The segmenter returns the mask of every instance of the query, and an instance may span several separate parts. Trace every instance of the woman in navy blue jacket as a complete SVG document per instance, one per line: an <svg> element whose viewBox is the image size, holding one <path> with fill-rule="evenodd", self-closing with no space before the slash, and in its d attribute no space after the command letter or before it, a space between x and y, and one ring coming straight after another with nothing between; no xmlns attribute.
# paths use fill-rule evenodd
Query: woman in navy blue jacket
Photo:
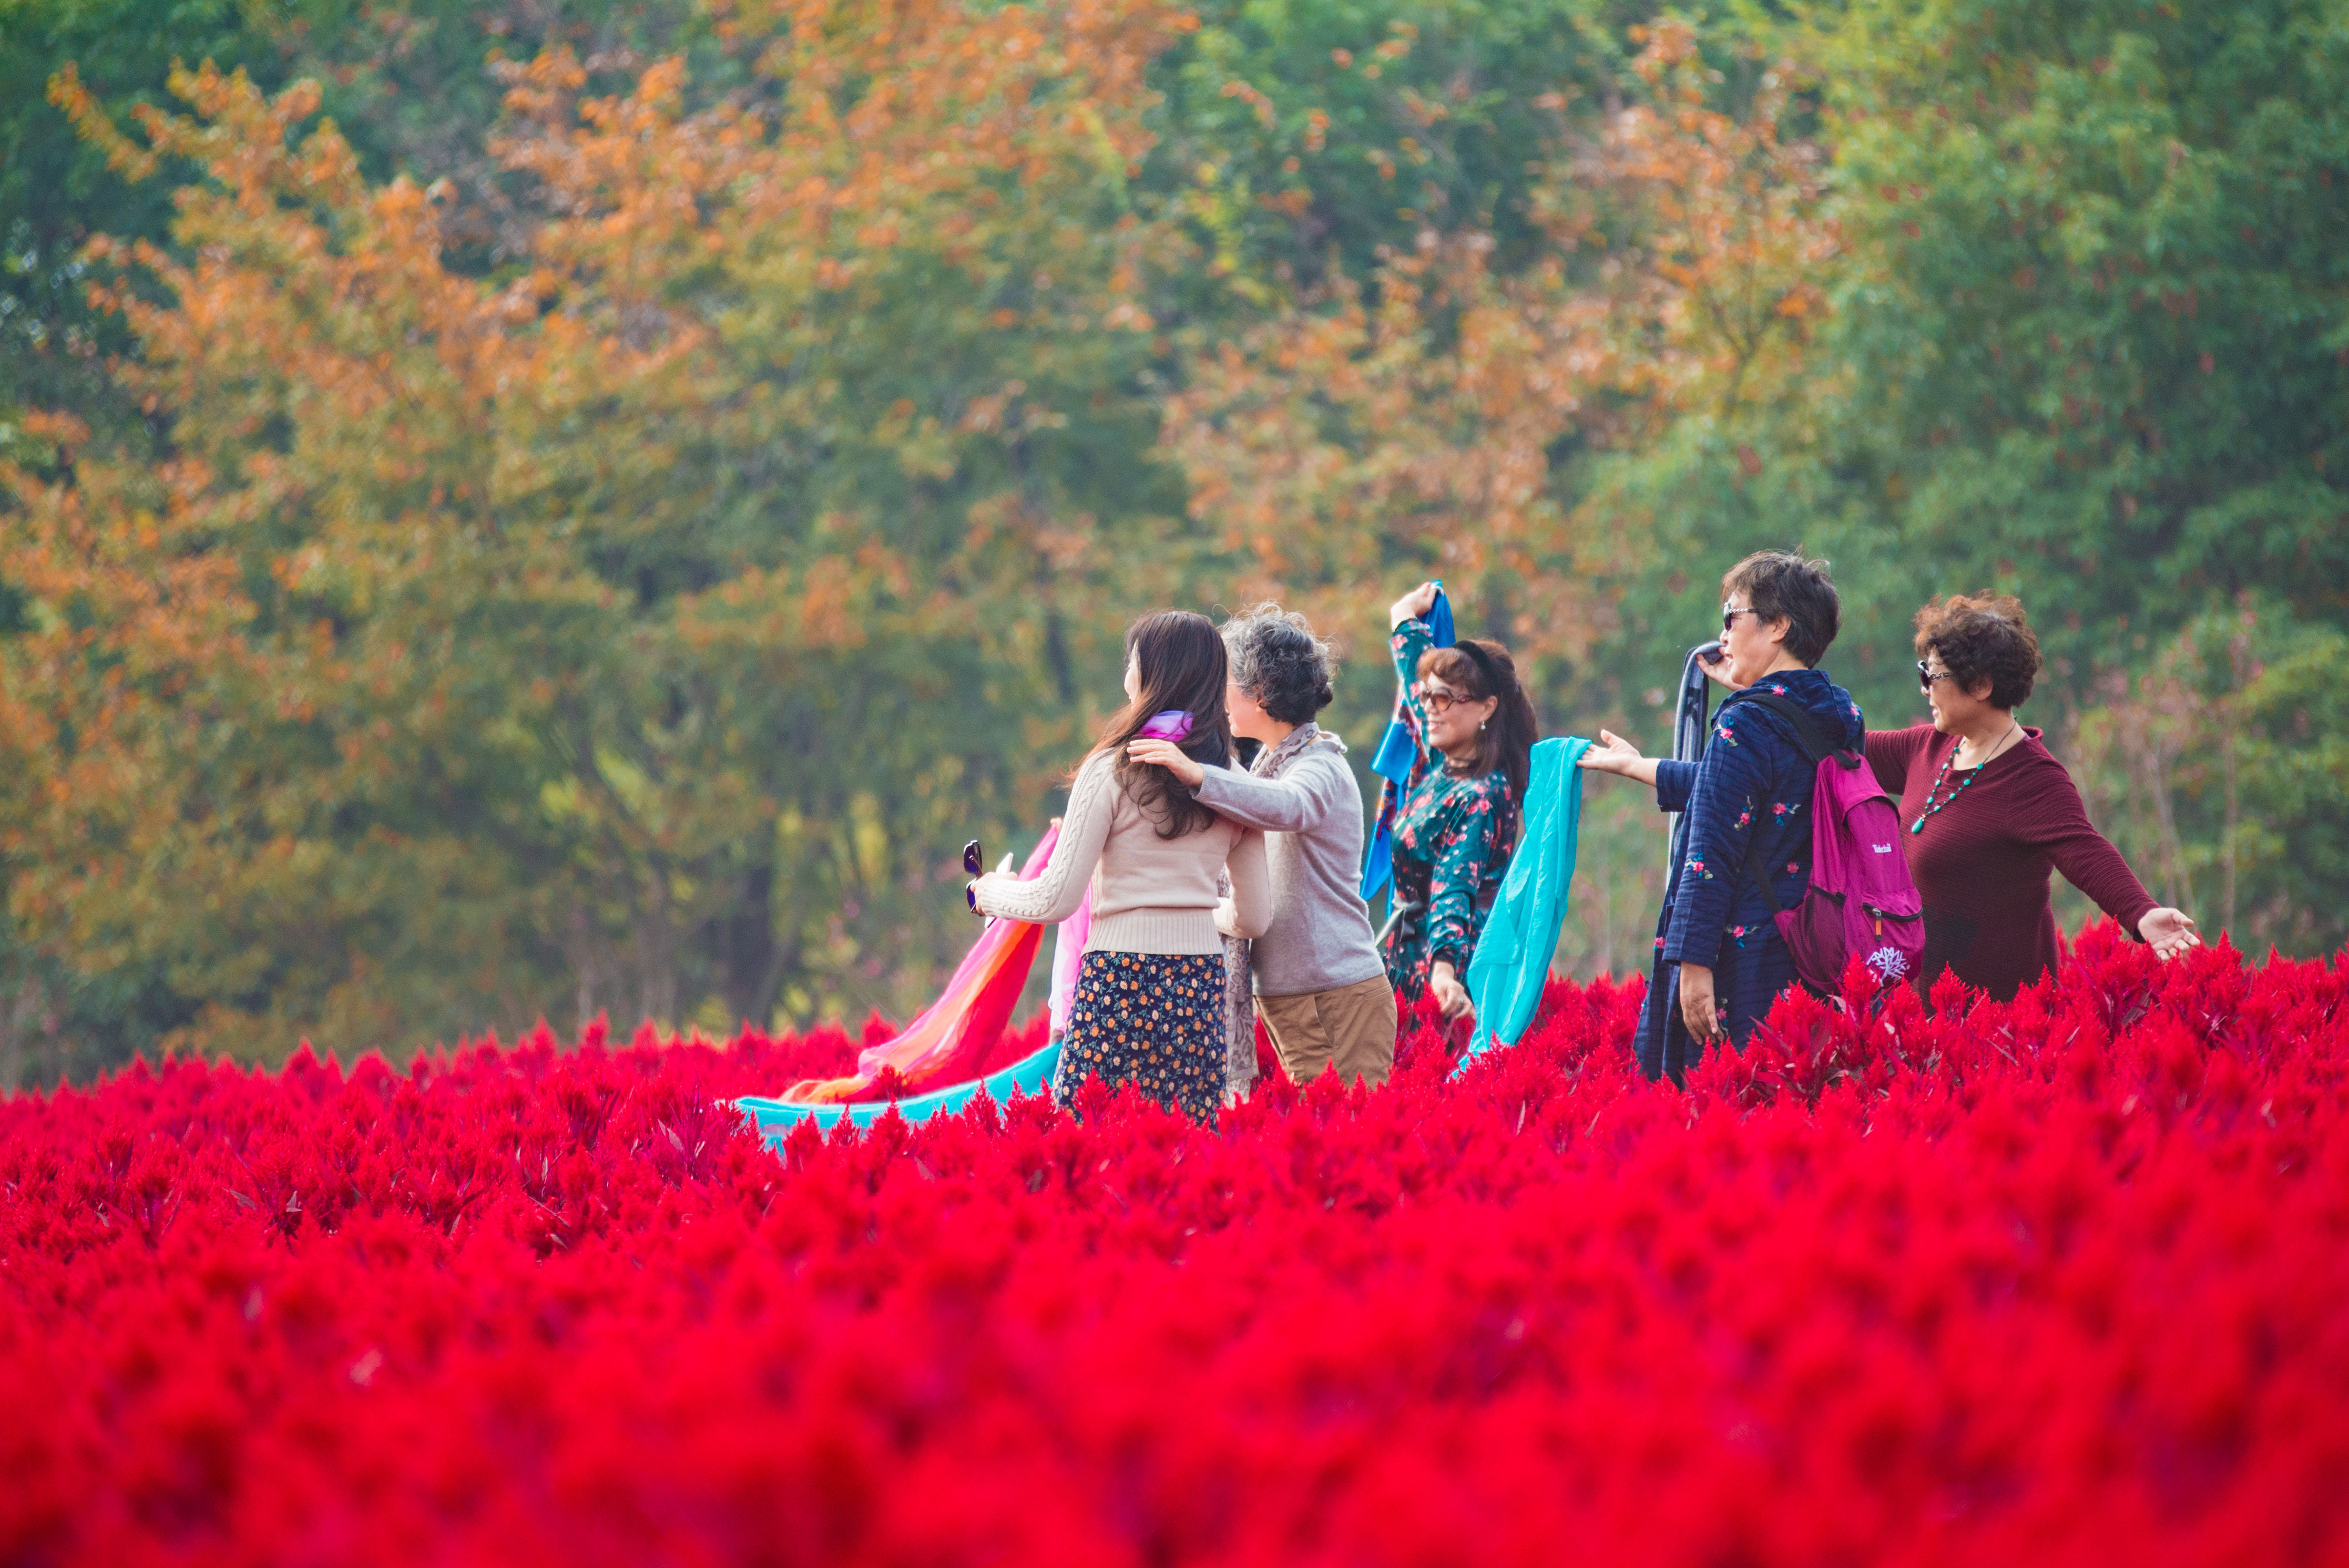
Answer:
<svg viewBox="0 0 2349 1568"><path fill-rule="evenodd" d="M1605 730L1580 765L1653 784L1660 810L1688 812L1683 859L1670 873L1657 940L1659 977L1643 1009L1638 1051L1644 1072L1680 1080L1706 1044L1724 1038L1741 1047L1780 992L1796 981L1793 959L1775 924L1755 872L1765 873L1781 907L1795 908L1806 892L1811 866L1811 803L1816 769L1790 720L1764 704L1730 698L1718 712L1700 763L1651 759ZM1799 705L1834 745L1857 748L1865 732L1860 708L1848 694L1815 667L1839 630L1839 599L1824 564L1786 552L1749 555L1725 574L1722 655L1710 673L1742 692L1767 693Z"/></svg>

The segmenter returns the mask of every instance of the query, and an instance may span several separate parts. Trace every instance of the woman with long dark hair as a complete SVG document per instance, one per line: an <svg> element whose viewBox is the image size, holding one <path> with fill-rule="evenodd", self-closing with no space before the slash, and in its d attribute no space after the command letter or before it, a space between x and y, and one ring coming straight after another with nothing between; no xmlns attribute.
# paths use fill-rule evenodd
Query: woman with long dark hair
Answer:
<svg viewBox="0 0 2349 1568"><path fill-rule="evenodd" d="M1508 651L1496 642L1472 638L1437 648L1428 621L1439 585L1427 581L1396 602L1391 610L1391 645L1402 697L1401 707L1417 750L1393 830L1393 911L1381 944L1387 972L1402 1002L1431 993L1447 1019L1474 1013L1463 979L1515 847L1537 722Z"/></svg>
<svg viewBox="0 0 2349 1568"><path fill-rule="evenodd" d="M981 876L970 886L974 908L986 914L1043 923L1067 919L1092 886L1092 926L1053 1088L1061 1100L1086 1077L1134 1086L1161 1103L1212 1125L1225 1084L1224 946L1216 921L1220 878L1229 877L1233 934L1253 938L1268 923L1271 903L1262 834L1224 819L1198 801L1165 768L1129 756L1129 743L1145 735L1170 740L1189 758L1213 769L1229 768L1234 746L1226 704L1227 658L1223 639L1205 616L1165 610L1136 621L1126 636L1125 704L1111 719L1073 779L1061 837L1044 873L1030 882L1001 873Z"/></svg>

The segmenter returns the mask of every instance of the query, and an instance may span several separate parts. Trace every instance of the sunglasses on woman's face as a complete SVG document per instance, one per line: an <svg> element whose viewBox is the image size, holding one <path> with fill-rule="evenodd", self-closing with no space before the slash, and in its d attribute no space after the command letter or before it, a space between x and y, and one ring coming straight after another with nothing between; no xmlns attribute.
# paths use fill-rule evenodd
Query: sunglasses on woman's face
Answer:
<svg viewBox="0 0 2349 1568"><path fill-rule="evenodd" d="M1419 688L1423 703L1433 716L1440 717L1454 706L1471 700L1465 696L1444 688L1422 683Z"/></svg>
<svg viewBox="0 0 2349 1568"><path fill-rule="evenodd" d="M1937 682L1951 678L1953 673L1945 669L1935 672L1926 661L1919 661L1916 665L1921 690L1929 692Z"/></svg>
<svg viewBox="0 0 2349 1568"><path fill-rule="evenodd" d="M1722 616L1722 626L1724 636L1733 631L1736 617L1744 614L1758 614L1756 611L1750 607L1734 607L1725 603L1723 608Z"/></svg>

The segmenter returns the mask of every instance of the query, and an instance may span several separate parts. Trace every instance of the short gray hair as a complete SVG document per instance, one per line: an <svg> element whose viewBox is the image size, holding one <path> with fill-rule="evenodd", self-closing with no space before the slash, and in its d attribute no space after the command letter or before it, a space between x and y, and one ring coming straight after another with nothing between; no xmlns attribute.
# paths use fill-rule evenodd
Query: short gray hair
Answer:
<svg viewBox="0 0 2349 1568"><path fill-rule="evenodd" d="M1315 634L1304 616L1268 600L1233 616L1221 628L1230 661L1230 679L1278 721L1293 725L1308 722L1333 699L1334 655L1328 641Z"/></svg>

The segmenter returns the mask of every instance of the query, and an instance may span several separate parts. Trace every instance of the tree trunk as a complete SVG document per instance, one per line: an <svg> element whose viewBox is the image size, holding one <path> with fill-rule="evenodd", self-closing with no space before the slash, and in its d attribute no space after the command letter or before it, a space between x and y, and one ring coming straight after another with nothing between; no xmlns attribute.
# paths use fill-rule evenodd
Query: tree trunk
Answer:
<svg viewBox="0 0 2349 1568"><path fill-rule="evenodd" d="M773 900L776 869L771 863L753 866L740 879L740 892L732 910L714 924L721 991L730 1012L736 1020L761 1029L768 1029L792 952L775 938Z"/></svg>
<svg viewBox="0 0 2349 1568"><path fill-rule="evenodd" d="M648 857L642 880L645 899L636 916L633 936L638 972L640 1010L643 1017L673 1027L677 1022L678 980L676 966L678 934L674 928L674 909L665 861L660 856Z"/></svg>

